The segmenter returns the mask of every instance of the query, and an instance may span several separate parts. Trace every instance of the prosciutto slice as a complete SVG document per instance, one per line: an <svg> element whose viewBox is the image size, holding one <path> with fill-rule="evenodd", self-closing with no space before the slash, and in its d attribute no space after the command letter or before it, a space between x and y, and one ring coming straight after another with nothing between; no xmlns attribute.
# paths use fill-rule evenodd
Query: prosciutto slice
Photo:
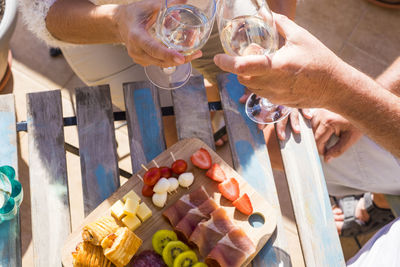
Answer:
<svg viewBox="0 0 400 267"><path fill-rule="evenodd" d="M191 209L195 208L201 205L205 201L210 198L207 193L202 186L200 188L190 193L183 196L171 206L164 211L163 214L170 222L175 229L176 226L187 213Z"/></svg>
<svg viewBox="0 0 400 267"><path fill-rule="evenodd" d="M217 209L219 207L217 203L212 199L210 198L205 201L199 206L195 208L190 209L187 214L183 217L177 225L176 224L175 230L179 232L187 239L189 239L189 238L197 226L201 221L210 219L210 213Z"/></svg>
<svg viewBox="0 0 400 267"><path fill-rule="evenodd" d="M209 266L234 267L240 267L246 260L250 256L255 253L256 249L253 243L247 236L241 228L235 227L226 235L222 238L208 255L205 261Z"/></svg>
<svg viewBox="0 0 400 267"><path fill-rule="evenodd" d="M223 208L218 208L211 213L211 218L207 221L199 223L195 229L190 237L189 241L197 245L199 249L200 254L205 258L209 253L216 245L220 239L221 239L235 227L229 218L226 212Z"/></svg>

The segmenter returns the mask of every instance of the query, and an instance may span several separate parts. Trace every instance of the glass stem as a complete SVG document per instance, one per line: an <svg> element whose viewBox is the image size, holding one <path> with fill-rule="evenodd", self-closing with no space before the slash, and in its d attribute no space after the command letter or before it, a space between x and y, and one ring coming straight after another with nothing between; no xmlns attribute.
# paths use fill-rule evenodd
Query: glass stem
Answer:
<svg viewBox="0 0 400 267"><path fill-rule="evenodd" d="M163 68L163 72L168 75L169 75L173 74L176 70L176 67L175 66L171 67Z"/></svg>

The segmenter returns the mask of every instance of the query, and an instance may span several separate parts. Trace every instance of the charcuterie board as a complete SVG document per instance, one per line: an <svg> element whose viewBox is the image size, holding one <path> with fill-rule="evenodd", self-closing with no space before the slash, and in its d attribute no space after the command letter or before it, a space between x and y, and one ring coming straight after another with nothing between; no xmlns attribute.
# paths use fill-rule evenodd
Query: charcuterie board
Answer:
<svg viewBox="0 0 400 267"><path fill-rule="evenodd" d="M81 225L70 234L64 244L62 255L62 262L64 267L72 267L73 258L71 253L74 251L78 243L82 241L82 227L102 216L110 215L110 207L117 201L123 198L130 190L134 190L142 199L152 211L152 217L146 221L138 228L133 232L144 241L138 252L152 248L151 240L153 235L157 230L164 229L168 229L173 230L169 222L163 217L162 212L167 208L172 205L181 197L203 186L207 192L220 206L226 210L233 223L242 228L247 235L252 241L256 247L256 252L246 260L244 266L248 264L261 249L269 239L273 233L276 227L276 217L277 211L253 188L236 172L226 163L210 148L204 143L197 139L186 139L177 143L162 153L153 160L160 166L171 166L173 161L171 151L176 159L184 159L188 164L188 171L193 173L195 178L193 183L188 189L179 187L177 192L168 195L168 199L165 208L158 208L153 205L151 198L142 196L141 194L143 183L136 175L133 176L106 200L102 203L90 214L85 218ZM218 163L224 171L227 177L234 177L239 183L240 192L248 194L252 203L255 216L247 216L235 209L231 202L220 195L217 183L205 175L206 171L193 166L190 160L191 155L200 148L204 148L210 153L213 163ZM154 162L149 162L145 167L150 168L155 166ZM145 170L143 169L138 174L143 177Z"/></svg>

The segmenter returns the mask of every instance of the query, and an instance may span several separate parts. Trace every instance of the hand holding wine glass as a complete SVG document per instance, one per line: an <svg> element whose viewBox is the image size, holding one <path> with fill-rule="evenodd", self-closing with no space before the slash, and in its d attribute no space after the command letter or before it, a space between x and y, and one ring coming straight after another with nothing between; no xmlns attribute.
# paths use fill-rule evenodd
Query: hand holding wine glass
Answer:
<svg viewBox="0 0 400 267"><path fill-rule="evenodd" d="M233 56L264 55L272 54L277 50L279 41L275 26L274 20L265 0L220 0L218 7L218 26L221 42L224 49L227 54ZM250 119L260 124L264 124L275 123L287 117L291 109L280 105L274 105L265 98L252 94L248 99L246 104L245 111Z"/></svg>
<svg viewBox="0 0 400 267"><path fill-rule="evenodd" d="M177 51L183 55L188 56L195 54L207 41L210 35L215 16L216 6L215 0L188 0L183 3L175 0L166 0L158 15L155 26L155 37L168 47ZM151 82L160 88L172 90L181 87L187 82L190 77L192 68L190 62L176 67L161 68L158 66L149 66L145 68L146 74Z"/></svg>

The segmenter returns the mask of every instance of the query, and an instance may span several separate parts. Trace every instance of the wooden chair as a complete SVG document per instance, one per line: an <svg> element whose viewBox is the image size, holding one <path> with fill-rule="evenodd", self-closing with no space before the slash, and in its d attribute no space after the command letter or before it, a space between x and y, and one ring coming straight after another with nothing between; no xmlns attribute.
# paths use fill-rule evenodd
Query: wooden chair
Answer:
<svg viewBox="0 0 400 267"><path fill-rule="evenodd" d="M35 266L60 266L62 244L71 230L63 126L63 120L60 90L27 94L28 114L27 118L29 143L29 159L33 238ZM307 120L301 120L301 135L294 135L287 128L287 140L280 143L283 160L306 266L344 266L345 264L339 240L333 220L330 203L311 127ZM106 85L76 89L77 118L85 216L119 187L119 171L117 158L112 107L109 87ZM244 89L237 81L234 75L223 74L218 77L221 100L224 112L234 168L275 207L280 210L277 192L267 150L262 132L258 131L257 126L247 118L239 101ZM158 89L147 82L124 83L124 92L133 172L139 171L140 164L145 163L166 149L163 132L162 114L159 102ZM206 94L202 76L193 77L183 88L172 91L172 95L178 135L179 139L196 137L214 148L214 143ZM281 215L279 214L277 230L274 235L253 261L253 266L286 266L297 265L291 261ZM13 154L0 151L1 159L6 158L0 164L9 164L17 169L15 120L13 96L0 96L0 111L7 114L7 118L0 113L0 133L2 147L9 147ZM5 225L0 225L1 238L0 253L2 266L21 266L19 226L18 218Z"/></svg>

